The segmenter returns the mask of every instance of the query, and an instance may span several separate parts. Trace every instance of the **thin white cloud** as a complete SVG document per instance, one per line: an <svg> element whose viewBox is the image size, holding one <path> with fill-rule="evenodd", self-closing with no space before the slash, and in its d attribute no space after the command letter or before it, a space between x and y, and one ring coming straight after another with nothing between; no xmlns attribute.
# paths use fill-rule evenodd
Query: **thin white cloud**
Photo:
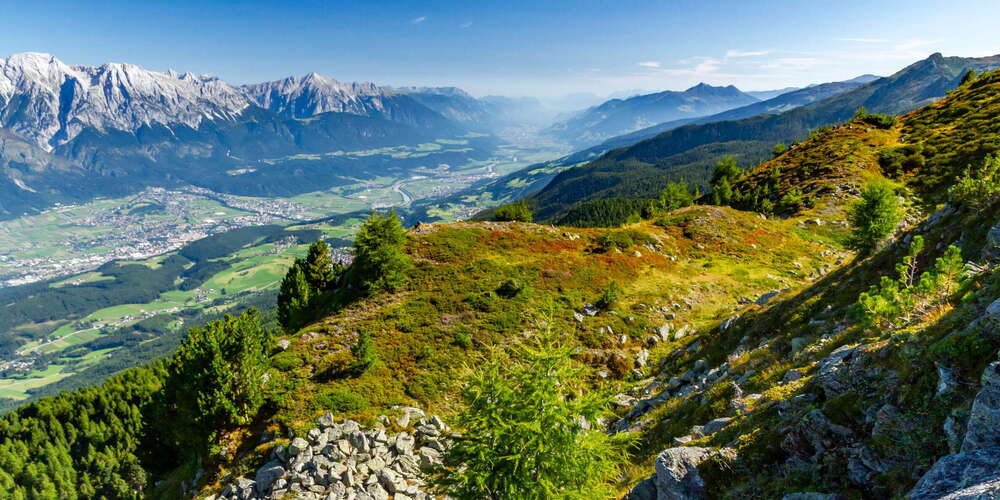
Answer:
<svg viewBox="0 0 1000 500"><path fill-rule="evenodd" d="M412 25L413 24L418 24L422 23L427 20L427 16L421 16L411 20Z"/></svg>
<svg viewBox="0 0 1000 500"><path fill-rule="evenodd" d="M704 60L695 66L693 70L695 74L706 74L715 73L719 68L722 64L722 61L714 58L705 58Z"/></svg>
<svg viewBox="0 0 1000 500"><path fill-rule="evenodd" d="M644 61L638 63L637 62L638 66L648 68L660 68L661 66L661 62L657 61Z"/></svg>
<svg viewBox="0 0 1000 500"><path fill-rule="evenodd" d="M756 57L767 55L771 52L765 50L755 51L747 51L730 49L726 52L725 57L728 58Z"/></svg>
<svg viewBox="0 0 1000 500"><path fill-rule="evenodd" d="M915 39L913 40L908 40L895 46L894 49L899 52L908 52L918 48L936 44L941 42L943 40L923 40Z"/></svg>
<svg viewBox="0 0 1000 500"><path fill-rule="evenodd" d="M773 61L761 65L760 68L771 69L806 69L815 66L819 63L819 60L815 58L805 57L788 57L784 58L779 58Z"/></svg>
<svg viewBox="0 0 1000 500"><path fill-rule="evenodd" d="M459 26L463 29L467 29L470 28L473 24L472 22L467 22L462 24Z"/></svg>
<svg viewBox="0 0 1000 500"><path fill-rule="evenodd" d="M839 38L838 41L860 43L888 43L889 41L888 39L878 38Z"/></svg>

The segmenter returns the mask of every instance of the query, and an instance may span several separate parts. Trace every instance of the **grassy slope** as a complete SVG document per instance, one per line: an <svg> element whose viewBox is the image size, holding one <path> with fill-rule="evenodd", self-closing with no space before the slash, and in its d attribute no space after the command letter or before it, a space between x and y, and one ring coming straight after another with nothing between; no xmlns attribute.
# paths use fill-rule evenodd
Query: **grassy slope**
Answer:
<svg viewBox="0 0 1000 500"><path fill-rule="evenodd" d="M584 229L564 230L545 226L515 223L465 223L424 225L414 229L408 250L415 260L407 290L357 302L286 338L293 342L287 351L276 355L271 399L276 402L262 425L305 430L316 416L330 409L325 395L350 393L365 400L365 406L343 414L368 421L399 404L416 404L446 415L452 411L460 374L491 346L501 344L536 327L550 311L557 328L582 349L579 358L595 368L594 383L614 391L628 386L636 353L645 346L650 333L670 318L673 324L708 328L731 314L741 296L755 298L769 290L801 287L818 268L833 265L843 254L839 242L843 228L832 224L808 231L799 228L805 217L786 220L765 220L753 214L717 207L691 207L677 212L658 226L646 221L631 228L649 234L659 242L655 247L637 246L624 251L595 252L594 238L605 231ZM358 378L344 376L342 370L350 360L349 348L362 328L372 332L380 355L379 365ZM623 298L613 312L575 321L572 312L597 299L613 279L623 288ZM527 285L515 299L500 298L493 291L508 277ZM244 471L264 450L246 449L246 459L229 465ZM653 348L654 358L670 351L671 345ZM607 381L596 377L599 368L612 374Z"/></svg>

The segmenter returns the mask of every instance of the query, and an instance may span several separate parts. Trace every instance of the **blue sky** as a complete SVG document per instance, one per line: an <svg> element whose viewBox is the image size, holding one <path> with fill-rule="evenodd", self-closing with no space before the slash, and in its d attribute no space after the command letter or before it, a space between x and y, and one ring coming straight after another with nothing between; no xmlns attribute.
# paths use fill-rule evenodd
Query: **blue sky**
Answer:
<svg viewBox="0 0 1000 500"><path fill-rule="evenodd" d="M1000 1L852 1L773 0L769 1L518 1L495 2L407 1L187 1L93 1L3 0L0 54L33 51L50 52L69 64L128 62L152 69L212 73L235 83L263 81L314 71L345 81L371 81L384 85L458 85L477 95L493 94L552 96L582 91L605 96L615 91L682 89L699 82L733 84L748 91L845 79L865 73L888 74L937 50L948 55L976 56L1000 53Z"/></svg>

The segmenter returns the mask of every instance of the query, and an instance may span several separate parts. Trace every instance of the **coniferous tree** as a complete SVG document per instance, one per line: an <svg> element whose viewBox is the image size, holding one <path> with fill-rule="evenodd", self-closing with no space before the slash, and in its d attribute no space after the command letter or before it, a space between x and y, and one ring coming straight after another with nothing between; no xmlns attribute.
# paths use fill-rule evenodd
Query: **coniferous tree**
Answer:
<svg viewBox="0 0 1000 500"><path fill-rule="evenodd" d="M365 329L359 332L357 341L351 348L352 357L351 370L355 375L360 375L366 371L377 362L378 356L374 344L371 333Z"/></svg>
<svg viewBox="0 0 1000 500"><path fill-rule="evenodd" d="M506 352L498 351L470 375L461 393L465 406L456 420L463 433L446 454L445 464L448 468L436 478L436 483L449 496L460 500L473 499L604 499L614 496L613 483L627 458L626 453L631 437L624 433L613 436L587 425L606 415L611 399L599 391L583 390L584 368L572 359L573 347L559 343L556 336L549 331Z"/></svg>
<svg viewBox="0 0 1000 500"><path fill-rule="evenodd" d="M308 264L303 259L296 259L287 272L281 283L277 304L277 312L279 323L287 330L293 330L299 328L306 322L312 293L306 276Z"/></svg>
<svg viewBox="0 0 1000 500"><path fill-rule="evenodd" d="M223 319L211 322L202 328L192 328L171 361L164 390L172 431L178 445L198 453L202 452L208 438L220 429L235 425L245 425L251 422L263 402L264 374L268 367L267 354L271 339L270 333L262 326L260 313L255 309L250 309L237 317L228 315Z"/></svg>
<svg viewBox="0 0 1000 500"><path fill-rule="evenodd" d="M660 208L665 211L670 211L689 206L694 203L694 198L686 182L668 183L666 187L660 194L659 201Z"/></svg>
<svg viewBox="0 0 1000 500"><path fill-rule="evenodd" d="M497 221L509 221L532 222L533 218L532 210L526 201L522 201L524 200L500 206L495 209L493 215L493 219Z"/></svg>
<svg viewBox="0 0 1000 500"><path fill-rule="evenodd" d="M895 230L903 215L896 193L896 187L888 180L875 180L862 187L861 196L849 209L848 218L852 226L852 231L848 242L851 247L861 252L868 252L872 250Z"/></svg>
<svg viewBox="0 0 1000 500"><path fill-rule="evenodd" d="M393 209L385 217L373 211L359 231L354 241L354 260L351 268L353 280L364 293L372 294L384 291L394 292L401 287L405 281L405 272L412 264L404 251L406 232Z"/></svg>
<svg viewBox="0 0 1000 500"><path fill-rule="evenodd" d="M321 239L311 244L309 250L304 267L305 277L314 295L331 288L336 278L336 270L331 258L330 249L326 242Z"/></svg>
<svg viewBox="0 0 1000 500"><path fill-rule="evenodd" d="M727 205L732 201L735 195L732 185L738 179L742 172L742 170L738 165L735 158L731 156L726 156L716 164L710 183L712 190L712 196L713 204L718 205Z"/></svg>

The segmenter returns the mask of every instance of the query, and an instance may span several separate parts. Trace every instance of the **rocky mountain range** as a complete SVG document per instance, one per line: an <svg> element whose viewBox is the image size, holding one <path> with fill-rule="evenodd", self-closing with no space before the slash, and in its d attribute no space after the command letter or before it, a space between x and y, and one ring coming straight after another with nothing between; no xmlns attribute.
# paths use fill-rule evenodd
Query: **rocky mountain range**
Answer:
<svg viewBox="0 0 1000 500"><path fill-rule="evenodd" d="M716 162L726 155L735 156L741 164L754 164L768 159L775 144L802 140L817 128L847 121L862 107L875 113L902 114L940 99L957 86L967 70L987 71L1000 67L1000 56L972 58L933 56L909 65L892 75L859 85L847 91L835 92L805 106L809 93L832 90L833 86L806 89L777 97L773 101L802 97L797 107L781 113L768 112L769 106L780 110L782 105L759 103L711 117L706 117L682 126L663 124L669 130L636 142L626 139L599 157L577 158L587 164L561 172L532 199L536 206L536 215L545 218L560 216L576 204L618 197L655 197L661 187L671 181L685 181L704 187Z"/></svg>
<svg viewBox="0 0 1000 500"><path fill-rule="evenodd" d="M320 188L336 183L336 173L346 165L329 165L333 158L308 165L314 173L299 179L269 179L267 172L277 158L413 144L464 135L469 130L453 112L449 118L407 94L367 83L344 83L316 74L253 85L235 86L213 76L151 71L130 64L110 63L96 67L67 65L52 55L24 52L0 61L0 217L10 217L48 207L55 203L73 203L104 195L119 195L148 186L167 186L187 183L231 193L265 195L276 186L285 194ZM498 109L465 95L445 97L457 103L472 100L483 112L464 121L468 123ZM351 165L352 175L368 176L369 166ZM255 174L235 179L225 173L235 169Z"/></svg>
<svg viewBox="0 0 1000 500"><path fill-rule="evenodd" d="M590 146L612 137L648 127L663 122L709 115L755 102L759 99L742 92L734 86L717 87L702 83L683 91L668 91L631 97L626 99L612 99L598 106L590 108L550 127L546 132L576 147Z"/></svg>
<svg viewBox="0 0 1000 500"><path fill-rule="evenodd" d="M130 64L110 63L95 67L68 65L51 55L38 53L22 53L0 60L0 126L9 129L27 141L47 150L69 143L88 127L100 131L116 130L133 132L144 126L156 124L176 124L196 128L205 120L235 120L250 104L240 90L214 77L202 75L154 72Z"/></svg>

